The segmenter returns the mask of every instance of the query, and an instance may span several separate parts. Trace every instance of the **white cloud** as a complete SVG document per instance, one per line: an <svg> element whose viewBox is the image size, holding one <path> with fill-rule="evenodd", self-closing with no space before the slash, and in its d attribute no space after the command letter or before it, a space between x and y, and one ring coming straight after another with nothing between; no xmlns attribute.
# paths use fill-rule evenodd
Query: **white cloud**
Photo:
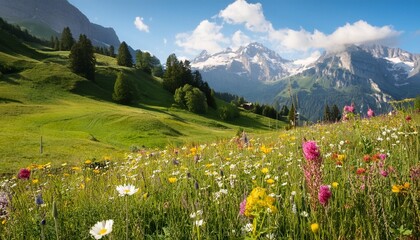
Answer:
<svg viewBox="0 0 420 240"><path fill-rule="evenodd" d="M252 4L247 3L245 0L238 0L233 3L229 5L223 10L219 11L219 17L223 18L227 22L231 24L245 24L246 28L252 31L257 32L265 32L272 28L271 23L266 20L262 10L262 6L260 3Z"/></svg>
<svg viewBox="0 0 420 240"><path fill-rule="evenodd" d="M166 46L167 44L167 39L165 37L163 40L164 45Z"/></svg>
<svg viewBox="0 0 420 240"><path fill-rule="evenodd" d="M328 51L340 50L347 45L353 44L357 45L375 43L384 43L392 41L402 33L395 30L390 26L385 26L381 27L373 26L362 20L360 20L352 24L348 23L338 28L332 33L328 35L317 30L312 33L302 29L298 31L289 29L272 30L268 32L269 39L274 43L280 44L284 48L291 50L304 51L315 48L322 48Z"/></svg>
<svg viewBox="0 0 420 240"><path fill-rule="evenodd" d="M141 17L136 17L134 23L134 24L138 30L146 32L149 32L149 26L148 26L143 22L143 18Z"/></svg>
<svg viewBox="0 0 420 240"><path fill-rule="evenodd" d="M225 37L221 31L222 26L216 24L207 20L203 20L192 32L188 33L180 33L176 35L176 44L181 47L189 54L196 54L203 50L213 53L223 50L222 44L229 43L229 40Z"/></svg>
<svg viewBox="0 0 420 240"><path fill-rule="evenodd" d="M253 41L249 38L249 37L239 30L232 35L231 43L231 47L234 49L238 49L239 47L247 45Z"/></svg>

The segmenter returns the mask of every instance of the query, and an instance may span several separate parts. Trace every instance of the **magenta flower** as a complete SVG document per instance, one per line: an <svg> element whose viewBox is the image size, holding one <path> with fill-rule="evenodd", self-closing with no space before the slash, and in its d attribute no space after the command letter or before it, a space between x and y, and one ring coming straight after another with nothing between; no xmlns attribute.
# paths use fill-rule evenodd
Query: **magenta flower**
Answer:
<svg viewBox="0 0 420 240"><path fill-rule="evenodd" d="M349 113L354 113L355 107L354 109L354 104L353 103L349 106L346 105L344 108L344 112Z"/></svg>
<svg viewBox="0 0 420 240"><path fill-rule="evenodd" d="M18 178L21 179L29 179L30 177L31 171L29 169L23 168L21 169L20 170L18 174Z"/></svg>
<svg viewBox="0 0 420 240"><path fill-rule="evenodd" d="M367 115L369 118L375 116L375 115L372 109L370 107L367 112Z"/></svg>
<svg viewBox="0 0 420 240"><path fill-rule="evenodd" d="M246 197L240 204L240 209L239 214L243 216L245 216L246 204Z"/></svg>
<svg viewBox="0 0 420 240"><path fill-rule="evenodd" d="M386 154L379 154L379 158L382 160L385 160L387 156Z"/></svg>
<svg viewBox="0 0 420 240"><path fill-rule="evenodd" d="M381 170L380 173L383 177L387 177L388 176L388 172L385 170Z"/></svg>
<svg viewBox="0 0 420 240"><path fill-rule="evenodd" d="M304 155L306 159L312 161L316 161L320 160L320 152L318 146L317 146L315 141L307 141L302 144L303 150Z"/></svg>
<svg viewBox="0 0 420 240"><path fill-rule="evenodd" d="M318 198L320 203L325 206L326 205L327 205L329 199L332 195L331 191L330 190L329 186L325 185L321 185L318 194Z"/></svg>

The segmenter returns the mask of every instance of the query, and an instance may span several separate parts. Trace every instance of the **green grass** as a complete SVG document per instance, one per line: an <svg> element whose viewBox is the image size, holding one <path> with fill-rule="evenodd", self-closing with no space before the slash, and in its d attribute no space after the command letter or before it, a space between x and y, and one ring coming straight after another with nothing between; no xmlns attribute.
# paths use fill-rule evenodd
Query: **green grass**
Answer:
<svg viewBox="0 0 420 240"><path fill-rule="evenodd" d="M0 82L0 130L2 134L0 141L0 158L2 162L0 174L6 174L12 172L17 168L36 162L51 162L56 165L66 162L75 162L85 159L99 159L111 155L115 158L121 158L122 154L134 146L161 147L168 145L177 146L190 141L205 142L234 136L240 127L252 132L264 132L274 128L274 120L244 112L241 117L230 122L220 121L215 110L211 110L205 115L198 115L173 107L173 96L162 88L160 79L154 78L139 70L117 66L114 58L96 54L97 60L96 78L93 83L71 72L68 68L68 52L53 52L43 51L38 54L43 56L41 61L25 56L0 53L0 62L10 62L16 68L15 72L1 75ZM126 106L113 103L111 98L116 75L120 70L132 82L137 97L131 106ZM42 136L44 152L40 153L40 140ZM282 128L285 124L278 122L278 128Z"/></svg>

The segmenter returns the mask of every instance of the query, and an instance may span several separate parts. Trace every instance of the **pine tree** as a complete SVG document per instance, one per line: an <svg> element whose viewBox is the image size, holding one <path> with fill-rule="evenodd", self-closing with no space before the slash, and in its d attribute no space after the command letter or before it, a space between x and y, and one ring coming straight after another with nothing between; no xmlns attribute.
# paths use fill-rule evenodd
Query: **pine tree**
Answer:
<svg viewBox="0 0 420 240"><path fill-rule="evenodd" d="M117 60L117 64L121 66L131 67L133 66L133 62L132 57L129 51L128 46L124 41L120 44L118 51Z"/></svg>
<svg viewBox="0 0 420 240"><path fill-rule="evenodd" d="M328 104L327 104L324 109L323 121L325 122L329 122L332 121L332 115L329 107Z"/></svg>
<svg viewBox="0 0 420 240"><path fill-rule="evenodd" d="M331 121L337 122L338 121L341 119L341 114L339 109L335 103L332 108L331 119Z"/></svg>
<svg viewBox="0 0 420 240"><path fill-rule="evenodd" d="M54 42L54 50L57 51L60 49L60 43L58 37L55 37Z"/></svg>
<svg viewBox="0 0 420 240"><path fill-rule="evenodd" d="M292 126L296 126L296 112L293 102L289 111L288 119L290 123Z"/></svg>
<svg viewBox="0 0 420 240"><path fill-rule="evenodd" d="M61 37L60 46L60 50L65 51L71 50L71 49L75 42L72 35L71 31L69 27L65 27L62 32Z"/></svg>
<svg viewBox="0 0 420 240"><path fill-rule="evenodd" d="M115 57L115 50L113 45L110 45L109 50L109 56L111 57Z"/></svg>
<svg viewBox="0 0 420 240"><path fill-rule="evenodd" d="M122 73L118 73L116 81L114 85L114 91L112 96L113 100L119 103L124 104L128 104L132 101L133 95L131 91L131 87L128 79L125 78Z"/></svg>
<svg viewBox="0 0 420 240"><path fill-rule="evenodd" d="M70 67L73 72L93 81L95 78L95 68L96 60L94 54L94 48L90 40L85 35L81 34L77 43L72 46L69 56L70 60Z"/></svg>
<svg viewBox="0 0 420 240"><path fill-rule="evenodd" d="M174 93L176 89L184 85L181 78L182 78L182 65L178 60L175 54L171 54L167 59L166 64L166 71L164 72L163 79L163 87L167 90L172 93Z"/></svg>
<svg viewBox="0 0 420 240"><path fill-rule="evenodd" d="M53 50L54 48L55 43L54 36L51 36L50 41L50 46Z"/></svg>

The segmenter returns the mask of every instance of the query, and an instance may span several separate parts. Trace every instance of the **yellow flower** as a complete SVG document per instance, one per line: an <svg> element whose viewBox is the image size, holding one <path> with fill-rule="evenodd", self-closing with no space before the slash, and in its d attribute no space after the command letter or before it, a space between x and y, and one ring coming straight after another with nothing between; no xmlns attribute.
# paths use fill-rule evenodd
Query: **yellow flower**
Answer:
<svg viewBox="0 0 420 240"><path fill-rule="evenodd" d="M402 185L393 185L392 188L392 192L397 193L404 193L408 191L410 187L410 183L406 182Z"/></svg>
<svg viewBox="0 0 420 240"><path fill-rule="evenodd" d="M97 174L101 173L100 172L100 170L98 169L94 169L93 172Z"/></svg>
<svg viewBox="0 0 420 240"><path fill-rule="evenodd" d="M81 168L79 167L72 167L72 170L77 171L81 170Z"/></svg>
<svg viewBox="0 0 420 240"><path fill-rule="evenodd" d="M337 188L339 185L339 183L337 182L333 182L332 185L333 188Z"/></svg>
<svg viewBox="0 0 420 240"><path fill-rule="evenodd" d="M268 212L273 213L277 212L277 208L273 205L275 201L276 200L272 197L266 194L266 189L259 187L257 187L253 189L249 195L246 200L245 212L245 216L246 216L250 217L255 216L264 211L270 211Z"/></svg>
<svg viewBox="0 0 420 240"><path fill-rule="evenodd" d="M143 199L147 199L148 197L148 193L147 192L142 195Z"/></svg>
<svg viewBox="0 0 420 240"><path fill-rule="evenodd" d="M342 161L346 159L346 155L342 154L338 154L337 156L337 160L340 161Z"/></svg>
<svg viewBox="0 0 420 240"><path fill-rule="evenodd" d="M313 223L312 225L311 223L310 229L311 227L311 231L314 233L317 233L319 229L319 224L317 223Z"/></svg>
<svg viewBox="0 0 420 240"><path fill-rule="evenodd" d="M270 178L271 179L267 179L266 182L269 184L273 184L276 182L274 180Z"/></svg>
<svg viewBox="0 0 420 240"><path fill-rule="evenodd" d="M398 185L393 185L392 188L392 192L397 193L401 192L400 191L400 189Z"/></svg>
<svg viewBox="0 0 420 240"><path fill-rule="evenodd" d="M268 148L264 146L266 145L262 145L260 148L261 151L266 154L270 153L272 150L272 148Z"/></svg>
<svg viewBox="0 0 420 240"><path fill-rule="evenodd" d="M175 183L177 180L177 178L175 177L172 177L168 178L168 181L171 183Z"/></svg>
<svg viewBox="0 0 420 240"><path fill-rule="evenodd" d="M262 173L267 174L269 171L269 169L267 168L263 168L261 171Z"/></svg>
<svg viewBox="0 0 420 240"><path fill-rule="evenodd" d="M91 164L92 162L92 161L88 159L88 160L85 161L85 164Z"/></svg>
<svg viewBox="0 0 420 240"><path fill-rule="evenodd" d="M91 179L92 178L86 177L85 180L87 182L89 182Z"/></svg>
<svg viewBox="0 0 420 240"><path fill-rule="evenodd" d="M69 177L71 175L67 173L64 173L63 176L65 177Z"/></svg>
<svg viewBox="0 0 420 240"><path fill-rule="evenodd" d="M2 222L2 225L6 224L7 220L5 218Z"/></svg>
<svg viewBox="0 0 420 240"><path fill-rule="evenodd" d="M82 182L79 187L79 188L83 190L84 188L85 190L85 186Z"/></svg>
<svg viewBox="0 0 420 240"><path fill-rule="evenodd" d="M36 184L40 181L37 179L33 179L32 182L34 184Z"/></svg>

